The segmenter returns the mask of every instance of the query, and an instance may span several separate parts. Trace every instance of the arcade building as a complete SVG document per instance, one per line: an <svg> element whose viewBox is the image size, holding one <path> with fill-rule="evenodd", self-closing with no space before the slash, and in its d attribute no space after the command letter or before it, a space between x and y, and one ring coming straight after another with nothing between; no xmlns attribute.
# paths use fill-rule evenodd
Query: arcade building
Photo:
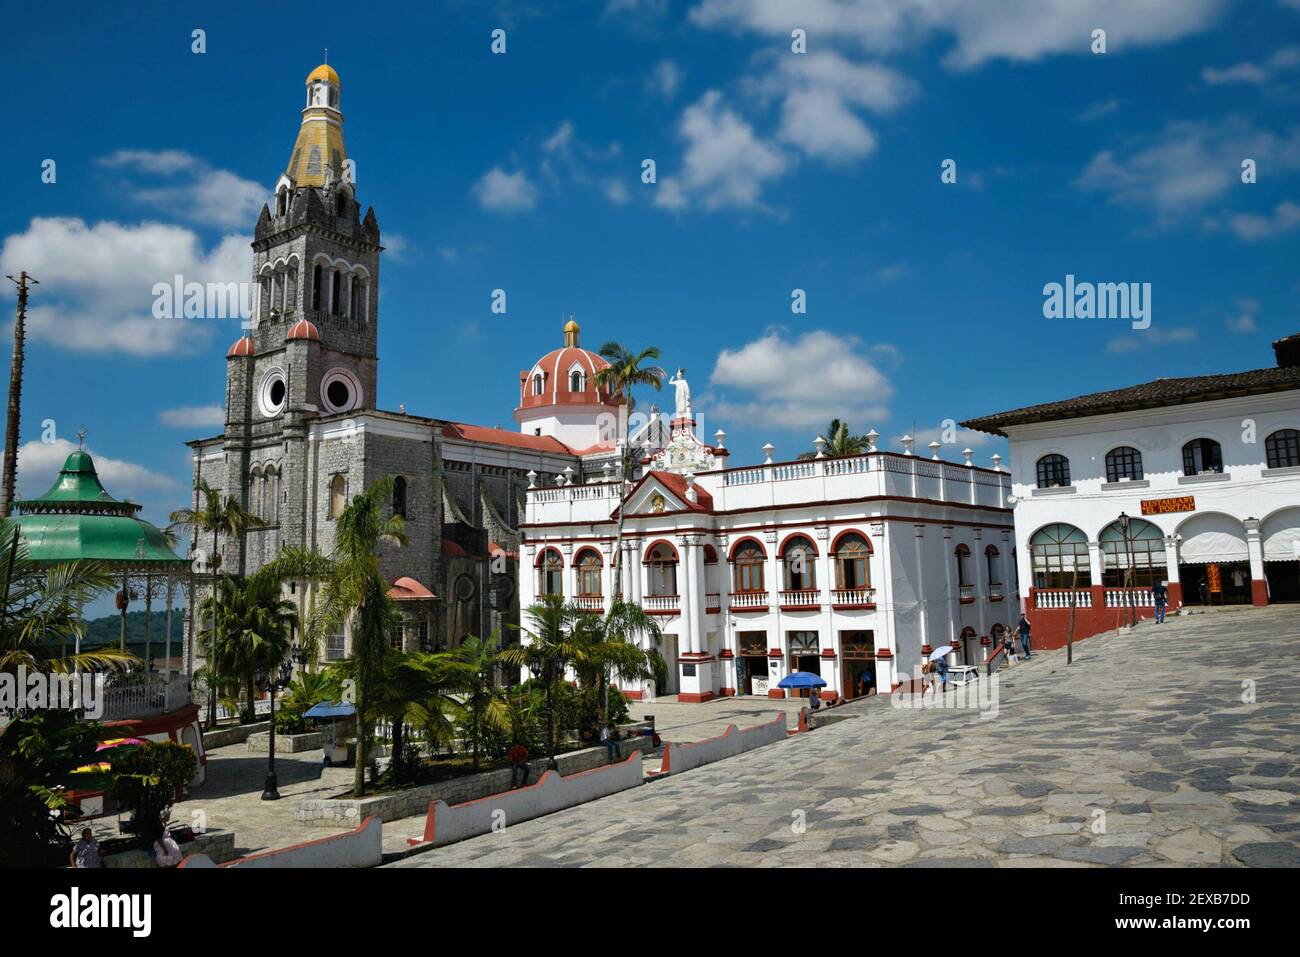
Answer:
<svg viewBox="0 0 1300 957"><path fill-rule="evenodd" d="M1009 438L1019 577L1027 586L1025 605L1036 640L1051 648L1064 643L1072 611L1076 637L1088 637L1134 618L1154 615L1152 586L1167 582L1171 610L1186 604L1254 604L1300 600L1300 334L1273 342L1275 366L1235 373L1166 379L975 418L962 425Z"/></svg>

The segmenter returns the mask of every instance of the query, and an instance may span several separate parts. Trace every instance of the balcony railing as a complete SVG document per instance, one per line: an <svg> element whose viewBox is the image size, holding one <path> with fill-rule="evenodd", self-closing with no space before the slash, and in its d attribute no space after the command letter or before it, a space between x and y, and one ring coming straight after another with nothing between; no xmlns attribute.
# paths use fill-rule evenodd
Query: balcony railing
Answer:
<svg viewBox="0 0 1300 957"><path fill-rule="evenodd" d="M679 595L649 595L644 597L644 607L646 611L663 613L668 612L677 613L679 606Z"/></svg>
<svg viewBox="0 0 1300 957"><path fill-rule="evenodd" d="M734 609L740 610L766 608L769 603L769 597L767 591L756 591L736 592L732 591L730 595L730 606Z"/></svg>
<svg viewBox="0 0 1300 957"><path fill-rule="evenodd" d="M706 612L715 612L720 610L721 603L720 600L720 593L706 593Z"/></svg>
<svg viewBox="0 0 1300 957"><path fill-rule="evenodd" d="M959 586L959 599L961 603L973 603L975 600L975 586L972 584L963 584Z"/></svg>
<svg viewBox="0 0 1300 957"><path fill-rule="evenodd" d="M579 607L585 610L596 611L603 611L604 605L604 600L602 595L578 595L573 600Z"/></svg>
<svg viewBox="0 0 1300 957"><path fill-rule="evenodd" d="M782 606L792 606L812 608L821 607L821 594L820 589L809 589L785 590L780 591L780 602Z"/></svg>
<svg viewBox="0 0 1300 957"><path fill-rule="evenodd" d="M1122 588L1105 588L1105 607L1130 607L1130 600L1128 592ZM1153 592L1148 588L1132 588L1131 593L1131 604L1135 607L1154 607L1155 602Z"/></svg>
<svg viewBox="0 0 1300 957"><path fill-rule="evenodd" d="M1072 603L1070 589L1061 589L1045 590L1041 589L1036 591L1034 601L1035 607L1048 609L1059 608L1070 608ZM1086 589L1078 589L1073 591L1074 596L1073 603L1076 608L1092 608L1092 598L1091 591Z"/></svg>
<svg viewBox="0 0 1300 957"><path fill-rule="evenodd" d="M988 587L989 591L989 600L994 601L999 601L1005 598L1005 590L1003 585L999 583L991 583Z"/></svg>
<svg viewBox="0 0 1300 957"><path fill-rule="evenodd" d="M875 589L870 587L849 589L836 589L832 591L832 606L846 606L875 604Z"/></svg>
<svg viewBox="0 0 1300 957"><path fill-rule="evenodd" d="M115 677L111 685L103 689L101 720L118 720L155 715L175 710L191 704L190 675L182 673L176 673L169 676L157 675L132 675Z"/></svg>

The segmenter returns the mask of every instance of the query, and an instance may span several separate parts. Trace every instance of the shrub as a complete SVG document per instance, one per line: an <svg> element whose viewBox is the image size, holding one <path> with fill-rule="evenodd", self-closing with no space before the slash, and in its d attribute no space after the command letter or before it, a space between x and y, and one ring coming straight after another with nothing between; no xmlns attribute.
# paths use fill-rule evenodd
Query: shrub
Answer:
<svg viewBox="0 0 1300 957"><path fill-rule="evenodd" d="M172 742L153 742L127 750L122 756L112 758L112 770L115 777L113 792L121 807L132 812L133 829L147 850L164 829L162 812L171 805L193 778L198 768L198 759L192 747Z"/></svg>

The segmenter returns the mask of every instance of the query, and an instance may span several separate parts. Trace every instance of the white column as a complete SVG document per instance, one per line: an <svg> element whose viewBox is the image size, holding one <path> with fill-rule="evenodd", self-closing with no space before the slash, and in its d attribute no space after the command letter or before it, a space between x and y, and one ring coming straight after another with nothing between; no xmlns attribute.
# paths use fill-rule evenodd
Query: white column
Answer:
<svg viewBox="0 0 1300 957"><path fill-rule="evenodd" d="M872 552L868 559L870 581L875 590L874 597L881 616L882 634L877 637L876 649L887 648L893 656L888 659L877 659L875 664L878 693L890 693L897 679L898 667L898 648L894 632L895 624L895 610L893 586L893 558L890 545L891 538L890 523L883 521L871 530Z"/></svg>
<svg viewBox="0 0 1300 957"><path fill-rule="evenodd" d="M953 543L953 526L944 525L942 529L942 555L947 599L946 603L948 636L947 644L956 647L957 621L961 617L960 588L954 588L953 573L956 560L955 547Z"/></svg>
<svg viewBox="0 0 1300 957"><path fill-rule="evenodd" d="M988 607L989 583L986 579L987 573L987 557L984 551L985 546L982 540L981 530L977 529L973 531L975 544L972 557L975 564L976 594L976 606L978 610L978 631L976 644L978 647L978 639L987 635L986 618L986 611ZM969 665L973 662L962 662Z"/></svg>
<svg viewBox="0 0 1300 957"><path fill-rule="evenodd" d="M614 548L611 542L602 551L603 561L601 578L602 586L601 585L603 606L606 611L610 609L614 598L613 585L614 576L613 569Z"/></svg>
<svg viewBox="0 0 1300 957"><path fill-rule="evenodd" d="M699 637L697 633L697 623L694 611L695 591L693 554L695 550L690 536L678 536L677 541L679 555L677 591L679 596L679 616L682 634L682 650L689 653L699 652Z"/></svg>
<svg viewBox="0 0 1300 957"><path fill-rule="evenodd" d="M1164 538L1165 552L1167 567L1166 581L1170 584L1180 583L1178 560L1177 538L1171 535Z"/></svg>
<svg viewBox="0 0 1300 957"><path fill-rule="evenodd" d="M1100 586L1103 582L1102 576L1103 570L1103 563L1102 559L1101 546L1099 541L1088 541L1089 563L1089 567L1092 586Z"/></svg>

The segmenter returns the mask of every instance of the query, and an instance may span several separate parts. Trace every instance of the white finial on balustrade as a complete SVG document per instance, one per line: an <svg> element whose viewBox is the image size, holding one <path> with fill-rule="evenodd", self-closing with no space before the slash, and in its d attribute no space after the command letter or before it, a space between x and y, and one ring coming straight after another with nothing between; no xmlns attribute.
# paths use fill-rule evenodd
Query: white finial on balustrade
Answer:
<svg viewBox="0 0 1300 957"><path fill-rule="evenodd" d="M815 458L820 459L826 457L825 450L827 443L826 439L818 434L814 441L816 451Z"/></svg>
<svg viewBox="0 0 1300 957"><path fill-rule="evenodd" d="M527 474L528 482L529 480L528 488L531 489L536 488L537 471L531 469Z"/></svg>
<svg viewBox="0 0 1300 957"><path fill-rule="evenodd" d="M913 446L914 440L911 435L904 435L900 441L903 447L903 454L910 457L913 453Z"/></svg>
<svg viewBox="0 0 1300 957"><path fill-rule="evenodd" d="M879 434L873 427L866 435L868 445L867 452L873 452L877 451L877 441Z"/></svg>
<svg viewBox="0 0 1300 957"><path fill-rule="evenodd" d="M942 444L935 440L927 444L932 453L932 460L939 460L939 450Z"/></svg>
<svg viewBox="0 0 1300 957"><path fill-rule="evenodd" d="M769 465L773 464L772 454L775 448L771 443L767 443L761 448L765 455L765 465Z"/></svg>
<svg viewBox="0 0 1300 957"><path fill-rule="evenodd" d="M602 467L603 480L608 483L611 479L612 462L606 460Z"/></svg>
<svg viewBox="0 0 1300 957"><path fill-rule="evenodd" d="M994 466L994 471L1000 471L1000 463L1002 459L999 453L994 453L991 458Z"/></svg>
<svg viewBox="0 0 1300 957"><path fill-rule="evenodd" d="M695 487L696 478L693 473L687 472L684 477L687 484L685 495L687 501L693 504L698 503L698 494Z"/></svg>
<svg viewBox="0 0 1300 957"><path fill-rule="evenodd" d="M562 484L567 486L573 484L573 470L572 466L566 466L563 472L563 479Z"/></svg>
<svg viewBox="0 0 1300 957"><path fill-rule="evenodd" d="M725 449L724 441L726 436L725 430L720 429L715 432L716 449L721 450Z"/></svg>
<svg viewBox="0 0 1300 957"><path fill-rule="evenodd" d="M968 467L973 466L972 457L974 451L970 448L966 448L961 451L965 459L964 464Z"/></svg>

